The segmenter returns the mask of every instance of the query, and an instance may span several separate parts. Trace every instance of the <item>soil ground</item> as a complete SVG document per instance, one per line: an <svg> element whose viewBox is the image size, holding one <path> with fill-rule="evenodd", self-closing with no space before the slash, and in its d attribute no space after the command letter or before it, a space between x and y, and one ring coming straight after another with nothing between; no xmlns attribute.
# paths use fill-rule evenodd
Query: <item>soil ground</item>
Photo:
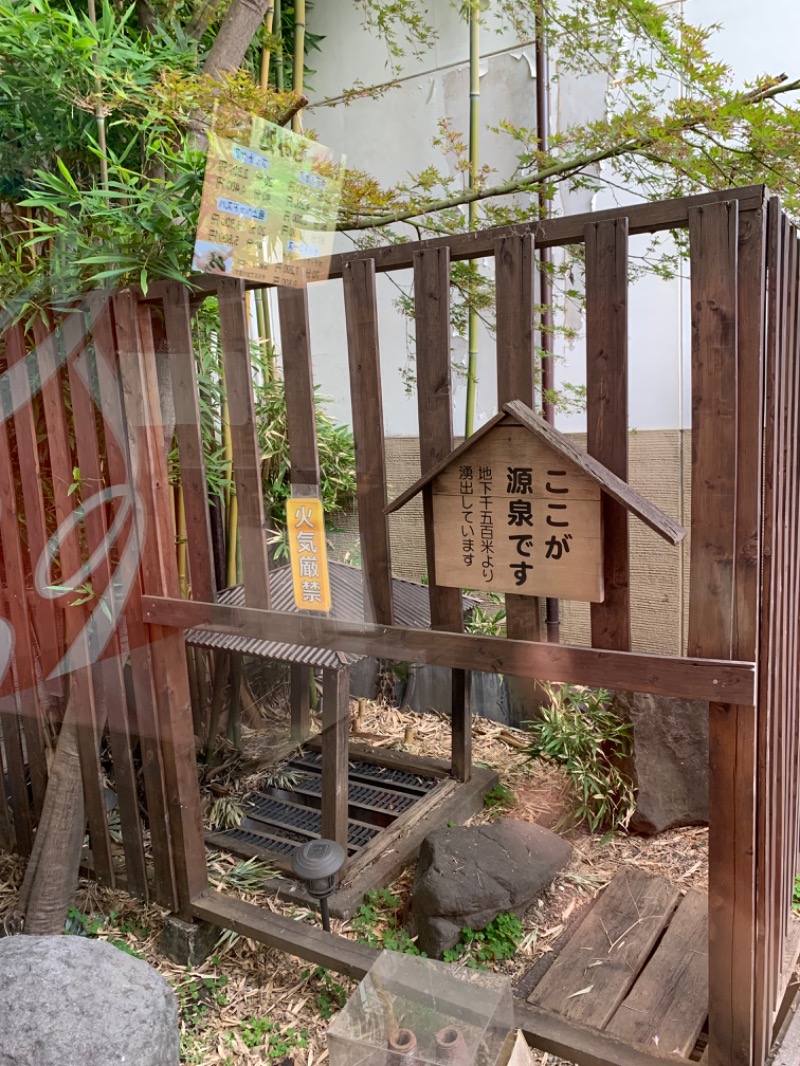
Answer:
<svg viewBox="0 0 800 1066"><path fill-rule="evenodd" d="M159 953L159 934L164 914L159 907L142 905L120 891L108 890L82 879L70 925L137 953L163 974L175 988L181 1009L183 1063L207 1066L250 1066L293 1059L297 1066L322 1066L328 1056L325 1034L328 1017L355 987L353 982L231 934L223 934L212 957L194 971L175 966ZM530 820L561 831L574 846L574 859L523 918L524 935L516 957L494 967L508 974L517 990L524 991L524 978L538 958L549 952L567 926L622 866L628 863L668 878L680 887L707 888L707 829L678 829L650 839L624 834L598 836L580 827L567 828L570 807L567 786L560 771L524 755L525 734L477 717L473 721L475 761L494 767L515 797L509 807L485 807L472 822L490 821L500 816ZM446 755L450 741L449 722L439 715L406 713L364 701L353 719L354 733L383 746L436 756ZM317 923L318 915L288 906L259 888L264 872L236 857L209 851L209 874L220 890L299 919ZM262 771L249 757L247 766L233 759L224 772L204 782L211 798L232 797L256 784ZM0 855L0 924L11 909L25 867L22 860ZM406 904L414 869L410 866L390 888L402 907ZM377 914L369 929L379 943L385 917ZM333 922L334 931L355 938L352 922ZM557 1061L543 1054L536 1062L553 1064ZM250 745L264 751L263 735Z"/></svg>

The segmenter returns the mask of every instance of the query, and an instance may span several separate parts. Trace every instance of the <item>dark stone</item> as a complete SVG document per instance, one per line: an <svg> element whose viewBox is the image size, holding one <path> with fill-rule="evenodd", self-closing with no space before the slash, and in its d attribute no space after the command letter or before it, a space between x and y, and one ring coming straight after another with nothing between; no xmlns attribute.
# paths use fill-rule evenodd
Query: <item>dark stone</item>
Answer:
<svg viewBox="0 0 800 1066"><path fill-rule="evenodd" d="M200 966L212 953L222 932L216 927L206 922L186 922L173 915L168 915L162 928L160 943L161 952L169 959L179 965L192 968Z"/></svg>
<svg viewBox="0 0 800 1066"><path fill-rule="evenodd" d="M463 928L483 929L500 913L513 912L521 916L571 858L572 848L562 838L537 824L509 819L502 819L490 825L436 829L422 843L411 899L410 923L420 949L432 957L439 957L458 942Z"/></svg>
<svg viewBox="0 0 800 1066"><path fill-rule="evenodd" d="M180 1044L176 998L167 982L147 964L107 943L77 936L16 936L0 940L0 1066L179 1066Z"/></svg>
<svg viewBox="0 0 800 1066"><path fill-rule="evenodd" d="M632 831L653 835L672 827L708 824L708 702L619 691L614 698L613 708L620 718L631 723L633 728L633 756L628 769L637 788L637 808L630 825Z"/></svg>

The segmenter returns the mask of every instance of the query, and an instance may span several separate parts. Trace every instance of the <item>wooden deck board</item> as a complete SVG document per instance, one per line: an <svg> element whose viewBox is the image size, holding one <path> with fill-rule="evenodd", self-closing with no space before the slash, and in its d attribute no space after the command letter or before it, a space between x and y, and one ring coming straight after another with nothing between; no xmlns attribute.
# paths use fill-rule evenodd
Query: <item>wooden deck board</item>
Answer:
<svg viewBox="0 0 800 1066"><path fill-rule="evenodd" d="M636 981L632 989L607 1026L607 1031L630 1043L687 1058L694 1046L708 1012L708 904L706 896L690 891L681 902L656 951Z"/></svg>
<svg viewBox="0 0 800 1066"><path fill-rule="evenodd" d="M679 901L679 891L667 881L632 868L625 868L610 883L578 927L575 934L527 1000L533 1005L584 1025L602 1029L607 1025L630 990L638 974L669 921Z"/></svg>

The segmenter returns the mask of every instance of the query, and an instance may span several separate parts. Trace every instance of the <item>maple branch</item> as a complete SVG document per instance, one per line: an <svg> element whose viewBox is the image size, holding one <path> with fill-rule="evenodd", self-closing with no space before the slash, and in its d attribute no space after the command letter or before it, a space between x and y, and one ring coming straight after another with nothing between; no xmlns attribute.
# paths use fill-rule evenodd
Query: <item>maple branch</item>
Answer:
<svg viewBox="0 0 800 1066"><path fill-rule="evenodd" d="M534 174L499 185L464 191L458 194L366 219L340 222L336 228L342 232L380 227L480 201L523 192L553 178L562 178L591 166L629 153L642 151L658 143L658 138L648 135L627 139L609 147L568 159L543 169ZM800 79L789 82L784 74L767 88L748 91L731 100L731 104L740 104L749 107L785 93L800 90ZM708 116L700 116L675 127L672 132L677 134L698 128L707 121Z"/></svg>

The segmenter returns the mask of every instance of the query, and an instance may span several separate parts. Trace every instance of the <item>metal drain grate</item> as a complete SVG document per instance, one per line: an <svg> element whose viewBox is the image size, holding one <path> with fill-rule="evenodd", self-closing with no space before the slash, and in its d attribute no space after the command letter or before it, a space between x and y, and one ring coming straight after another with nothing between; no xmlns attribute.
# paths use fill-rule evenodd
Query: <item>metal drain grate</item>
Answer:
<svg viewBox="0 0 800 1066"><path fill-rule="evenodd" d="M321 822L320 812L316 809L286 802L259 794L255 794L248 798L246 805L249 812L248 822L254 820L292 831L306 834L307 838L316 838L320 836ZM377 833L379 828L350 820L348 827L348 844L354 848L364 847Z"/></svg>
<svg viewBox="0 0 800 1066"><path fill-rule="evenodd" d="M415 803L415 797L387 790L350 782L348 797L350 807L356 807L396 817L408 810ZM322 781L320 776L313 774L298 774L291 790L297 794L321 797L322 789Z"/></svg>
<svg viewBox="0 0 800 1066"><path fill-rule="evenodd" d="M411 774L397 769L370 764L358 760L349 762L349 775L352 780L364 779L379 785L390 785L394 788L418 795L426 795L436 786L438 778ZM307 752L302 755L291 759L290 767L321 772L322 764L322 756L320 752Z"/></svg>
<svg viewBox="0 0 800 1066"><path fill-rule="evenodd" d="M321 752L305 751L297 754L288 764L297 777L290 790L270 786L262 792L253 792L245 798L245 818L237 828L207 832L206 838L209 844L246 856L288 856L299 846L321 835L322 759ZM352 760L349 764L348 810L348 852L352 855L360 851L400 817L435 790L440 781L437 777L413 774L399 769Z"/></svg>

